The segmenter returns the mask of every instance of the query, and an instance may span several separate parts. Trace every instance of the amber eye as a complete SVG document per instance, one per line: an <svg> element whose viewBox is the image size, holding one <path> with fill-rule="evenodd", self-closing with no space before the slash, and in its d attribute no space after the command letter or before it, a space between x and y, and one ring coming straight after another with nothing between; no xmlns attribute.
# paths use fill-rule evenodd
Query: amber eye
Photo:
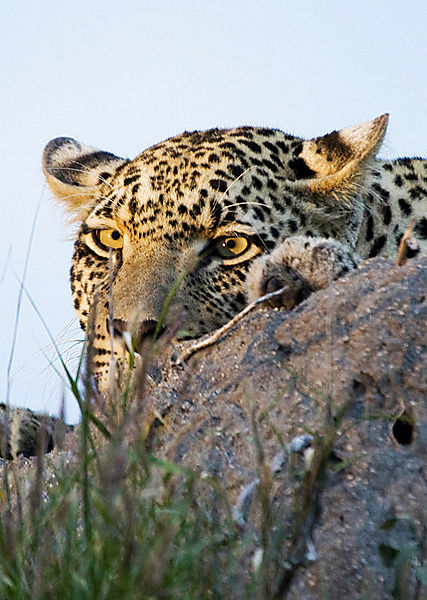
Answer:
<svg viewBox="0 0 427 600"><path fill-rule="evenodd" d="M239 256L245 252L249 246L249 241L246 237L240 236L231 236L229 237L222 237L217 239L215 245L216 250L219 255L223 258L227 259L234 258Z"/></svg>
<svg viewBox="0 0 427 600"><path fill-rule="evenodd" d="M113 229L103 229L99 230L95 230L93 233L93 239L100 247L105 248L119 249L123 247L123 237L121 233L117 230Z"/></svg>

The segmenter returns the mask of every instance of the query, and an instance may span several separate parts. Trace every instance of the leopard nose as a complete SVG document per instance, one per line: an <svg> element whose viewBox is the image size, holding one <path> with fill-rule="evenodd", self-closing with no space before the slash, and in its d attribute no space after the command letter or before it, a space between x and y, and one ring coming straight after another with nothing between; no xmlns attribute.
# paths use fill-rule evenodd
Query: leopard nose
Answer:
<svg viewBox="0 0 427 600"><path fill-rule="evenodd" d="M150 339L153 338L158 326L158 322L154 320L146 320L139 323L135 335L135 346L138 353L140 352L144 343ZM114 336L121 336L130 331L128 322L120 319L114 319L113 322ZM163 330L162 327L160 334Z"/></svg>

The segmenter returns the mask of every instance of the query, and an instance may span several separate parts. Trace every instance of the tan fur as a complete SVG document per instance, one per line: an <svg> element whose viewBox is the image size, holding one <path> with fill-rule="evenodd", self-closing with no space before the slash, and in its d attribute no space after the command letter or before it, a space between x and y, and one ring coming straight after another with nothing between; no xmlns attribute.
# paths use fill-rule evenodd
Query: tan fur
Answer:
<svg viewBox="0 0 427 600"><path fill-rule="evenodd" d="M222 325L244 307L246 291L251 299L284 283L289 291L280 300L289 310L308 295L357 265L357 257L394 256L402 234L411 221L422 252L427 252L427 163L422 159L383 161L374 158L387 127L388 114L372 121L306 141L276 130L252 127L185 133L148 149L131 161L85 146L67 137L51 141L44 152L43 166L50 188L79 225L71 272L74 303L84 329L96 303L94 342L94 370L100 389L107 389L111 362L123 367L128 359L122 334L134 333L138 348L161 326L181 337L197 337ZM111 251L99 243L99 231L105 229L117 232L121 247ZM233 254L234 245L245 250Z"/></svg>

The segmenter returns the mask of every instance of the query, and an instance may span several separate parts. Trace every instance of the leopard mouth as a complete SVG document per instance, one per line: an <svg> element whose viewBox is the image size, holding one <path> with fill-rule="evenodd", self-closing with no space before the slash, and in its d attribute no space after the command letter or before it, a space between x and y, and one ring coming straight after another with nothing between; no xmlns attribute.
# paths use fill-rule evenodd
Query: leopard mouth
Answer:
<svg viewBox="0 0 427 600"><path fill-rule="evenodd" d="M137 327L135 332L132 335L128 322L121 319L113 319L112 333L114 338L123 340L128 351L131 352L135 352L141 355L143 354L143 350L151 343L162 336L165 331L165 326L158 328L158 322L154 320L148 320L140 322ZM111 328L109 320L107 318L107 330L111 336Z"/></svg>

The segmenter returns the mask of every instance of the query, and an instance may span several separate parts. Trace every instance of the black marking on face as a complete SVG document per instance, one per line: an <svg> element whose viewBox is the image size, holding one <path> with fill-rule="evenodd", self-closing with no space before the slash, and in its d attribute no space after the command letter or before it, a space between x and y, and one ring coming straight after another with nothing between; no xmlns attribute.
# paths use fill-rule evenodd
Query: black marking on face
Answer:
<svg viewBox="0 0 427 600"><path fill-rule="evenodd" d="M372 188L379 196L384 202L387 202L390 196L390 193L386 190L379 184L375 182L372 186Z"/></svg>
<svg viewBox="0 0 427 600"><path fill-rule="evenodd" d="M103 173L99 174L98 179L99 183L103 183L105 181L112 176L111 175L109 172L101 172Z"/></svg>
<svg viewBox="0 0 427 600"><path fill-rule="evenodd" d="M212 219L212 221L210 227L210 231L215 231L221 221L222 213L222 208L220 203L215 200L210 199L210 211Z"/></svg>
<svg viewBox="0 0 427 600"><path fill-rule="evenodd" d="M128 209L129 207L129 212L133 215L135 215L137 213L138 209L138 203L135 198L132 198L129 202Z"/></svg>
<svg viewBox="0 0 427 600"><path fill-rule="evenodd" d="M261 190L263 186L261 180L254 176L252 178L252 183L253 187L257 190Z"/></svg>
<svg viewBox="0 0 427 600"><path fill-rule="evenodd" d="M369 215L367 219L367 224L366 239L367 243L373 239L374 231L374 221L372 215Z"/></svg>
<svg viewBox="0 0 427 600"><path fill-rule="evenodd" d="M371 258L377 256L385 245L387 240L387 238L385 235L381 235L375 240L373 245L369 253L369 258Z"/></svg>
<svg viewBox="0 0 427 600"><path fill-rule="evenodd" d="M415 173L409 173L405 175L405 179L408 181L418 181L418 175Z"/></svg>
<svg viewBox="0 0 427 600"><path fill-rule="evenodd" d="M238 130L229 134L233 137L246 137L250 139L252 139L253 135L250 127L244 127L246 126L236 129Z"/></svg>
<svg viewBox="0 0 427 600"><path fill-rule="evenodd" d="M291 233L295 233L298 229L298 225L296 221L292 219L287 220L287 224Z"/></svg>
<svg viewBox="0 0 427 600"><path fill-rule="evenodd" d="M267 184L267 188L272 191L276 191L278 187L277 183L272 179L268 179Z"/></svg>
<svg viewBox="0 0 427 600"><path fill-rule="evenodd" d="M140 175L138 174L139 175L128 176L130 177L125 177L124 181L124 185L127 186L128 186L137 181L140 179Z"/></svg>
<svg viewBox="0 0 427 600"><path fill-rule="evenodd" d="M271 225L270 231L271 235L276 239L278 239L280 237L280 233L278 229L276 227L272 226Z"/></svg>
<svg viewBox="0 0 427 600"><path fill-rule="evenodd" d="M271 137L275 135L276 131L273 129L261 128L257 128L257 134L264 137Z"/></svg>
<svg viewBox="0 0 427 600"><path fill-rule="evenodd" d="M409 190L409 194L411 198L412 199L423 199L426 195L426 193L421 186L415 186Z"/></svg>
<svg viewBox="0 0 427 600"><path fill-rule="evenodd" d="M208 182L213 190L221 192L225 192L227 189L227 182L221 179L212 179Z"/></svg>
<svg viewBox="0 0 427 600"><path fill-rule="evenodd" d="M192 209L189 211L191 216L194 218L194 216L199 216L201 213L201 204L200 202L196 202L192 205Z"/></svg>
<svg viewBox="0 0 427 600"><path fill-rule="evenodd" d="M229 167L228 168L233 177L233 178L237 179L239 177L244 173L244 169L239 165L229 165Z"/></svg>
<svg viewBox="0 0 427 600"><path fill-rule="evenodd" d="M264 166L274 173L276 173L278 170L278 166L271 161L272 160L264 159L263 162Z"/></svg>
<svg viewBox="0 0 427 600"><path fill-rule="evenodd" d="M264 141L263 143L264 147L271 151L274 154L278 154L279 152L278 147L274 144L268 141Z"/></svg>
<svg viewBox="0 0 427 600"><path fill-rule="evenodd" d="M252 209L254 212L259 221L264 222L265 220L265 216L263 211L260 207L256 206L252 206Z"/></svg>
<svg viewBox="0 0 427 600"><path fill-rule="evenodd" d="M405 216L410 216L412 212L412 208L410 204L407 200L403 198L398 198L398 202L400 209Z"/></svg>
<svg viewBox="0 0 427 600"><path fill-rule="evenodd" d="M257 143L256 142L243 139L242 139L238 141L241 141L239 142L245 145L251 150L256 153L260 153L263 151L262 150L261 146Z"/></svg>
<svg viewBox="0 0 427 600"><path fill-rule="evenodd" d="M385 225L389 225L392 219L392 212L390 207L388 204L384 204L383 206L382 204L383 217L383 221Z"/></svg>
<svg viewBox="0 0 427 600"><path fill-rule="evenodd" d="M218 178L227 179L232 179L229 174L228 174L221 169L217 169L215 172L215 174Z"/></svg>
<svg viewBox="0 0 427 600"><path fill-rule="evenodd" d="M282 159L281 161L280 157L274 154L271 154L270 156L270 160L273 162L280 168L283 166ZM277 170L277 168L275 169L270 169L274 172L278 171ZM265 160L264 163L265 164L266 164Z"/></svg>
<svg viewBox="0 0 427 600"><path fill-rule="evenodd" d="M414 229L414 231L415 235L420 237L421 239L426 240L427 240L427 218L423 217L417 224Z"/></svg>
<svg viewBox="0 0 427 600"><path fill-rule="evenodd" d="M276 142L277 147L285 154L288 154L289 152L289 145L280 140Z"/></svg>

